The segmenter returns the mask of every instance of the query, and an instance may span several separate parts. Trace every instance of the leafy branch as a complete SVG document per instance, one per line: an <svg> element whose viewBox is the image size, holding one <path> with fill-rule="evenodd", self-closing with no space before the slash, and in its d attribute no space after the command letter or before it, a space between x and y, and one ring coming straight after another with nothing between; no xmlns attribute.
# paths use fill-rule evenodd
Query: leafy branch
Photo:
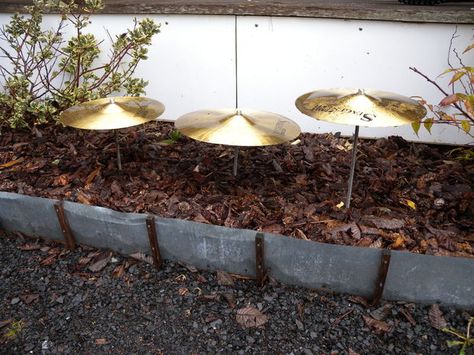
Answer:
<svg viewBox="0 0 474 355"><path fill-rule="evenodd" d="M131 96L138 96L144 93L147 81L133 76L140 61L146 60L153 36L159 32L159 26L153 20L146 18L140 21L135 19L132 28L113 38L108 34L111 43L111 50L105 63L97 63L101 53L100 46L103 41L97 40L93 33L87 33L87 26L91 23L90 14L97 12L103 8L102 0L67 1L49 0L34 0L33 5L26 7L28 15L15 14L10 18L10 22L0 27L0 56L6 59L7 65L0 65L0 80L2 87L0 94L0 126L7 125L13 128L20 127L31 127L38 124L54 122L61 111L75 104L107 96L113 93L123 92ZM60 20L54 29L42 30L43 14L52 11L60 14ZM66 32L75 33L66 38Z"/></svg>

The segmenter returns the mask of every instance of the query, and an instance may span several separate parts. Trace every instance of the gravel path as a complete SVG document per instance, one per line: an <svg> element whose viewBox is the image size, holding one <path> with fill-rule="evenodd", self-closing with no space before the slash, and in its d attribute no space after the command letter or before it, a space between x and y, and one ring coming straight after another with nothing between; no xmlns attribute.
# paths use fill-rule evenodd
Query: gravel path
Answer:
<svg viewBox="0 0 474 355"><path fill-rule="evenodd" d="M445 342L455 338L434 328L433 323L446 321L448 325L465 333L469 312L442 308L443 316L430 317L430 306L401 303L384 303L377 308L365 306L360 298L286 286L273 282L259 290L254 281L215 272L199 271L192 267L167 262L159 273L148 263L105 251L82 247L70 252L56 244L0 233L0 353L5 354L100 354L104 353L119 354L314 354L456 354L460 349L448 349ZM263 322L263 326L244 328L239 310L248 306L255 316L246 320Z"/></svg>

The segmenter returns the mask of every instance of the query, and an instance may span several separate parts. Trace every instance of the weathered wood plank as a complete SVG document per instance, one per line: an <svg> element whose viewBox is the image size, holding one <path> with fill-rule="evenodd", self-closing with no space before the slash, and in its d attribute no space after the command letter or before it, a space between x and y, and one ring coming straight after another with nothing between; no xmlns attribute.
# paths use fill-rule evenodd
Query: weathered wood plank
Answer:
<svg viewBox="0 0 474 355"><path fill-rule="evenodd" d="M275 16L353 19L413 22L474 24L474 3L470 1L449 2L435 6L418 6L402 5L396 0L366 0L362 1L340 0L331 1L321 0L282 0L278 1L262 0L144 0L137 1L128 0L105 0L105 7L102 13L111 14L187 14ZM0 0L0 12L6 13L22 11L24 5L31 3L31 0Z"/></svg>

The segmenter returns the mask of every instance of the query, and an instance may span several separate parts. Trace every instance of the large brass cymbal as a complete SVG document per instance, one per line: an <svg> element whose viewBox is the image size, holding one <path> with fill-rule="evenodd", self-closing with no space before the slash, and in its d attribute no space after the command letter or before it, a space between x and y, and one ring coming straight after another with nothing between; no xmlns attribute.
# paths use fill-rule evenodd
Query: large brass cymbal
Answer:
<svg viewBox="0 0 474 355"><path fill-rule="evenodd" d="M71 107L64 111L60 115L60 122L65 125L81 129L100 130L118 129L142 124L154 120L164 112L165 108L161 102L152 99L141 97L113 97L109 98L104 98L82 103Z"/></svg>
<svg viewBox="0 0 474 355"><path fill-rule="evenodd" d="M291 140L297 137L301 132L299 127L296 123L285 117L278 114L268 112L248 110L243 111L234 109L222 109L218 110L203 110L189 113L182 116L176 120L175 125L178 130L183 134L196 140L210 143L234 146L262 146L280 144Z"/></svg>
<svg viewBox="0 0 474 355"><path fill-rule="evenodd" d="M333 123L372 127L383 127L398 126L418 121L426 115L426 109L418 102L410 98L393 93L381 91L350 89L345 88L343 89L336 89L320 90L307 93L299 97L296 101L296 107L303 113L316 119Z"/></svg>

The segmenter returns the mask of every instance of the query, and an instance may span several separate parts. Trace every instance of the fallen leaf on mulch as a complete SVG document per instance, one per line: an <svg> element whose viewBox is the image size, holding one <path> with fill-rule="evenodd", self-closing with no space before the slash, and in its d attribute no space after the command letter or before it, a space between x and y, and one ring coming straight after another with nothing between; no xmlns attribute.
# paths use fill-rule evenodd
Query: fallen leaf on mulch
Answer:
<svg viewBox="0 0 474 355"><path fill-rule="evenodd" d="M367 299L361 296L351 296L347 299L351 302L362 305L365 307L368 307L369 305L369 303Z"/></svg>
<svg viewBox="0 0 474 355"><path fill-rule="evenodd" d="M405 309L401 309L401 311L400 311L402 314L412 326L414 326L416 325L416 321L415 320L409 311Z"/></svg>
<svg viewBox="0 0 474 355"><path fill-rule="evenodd" d="M440 308L438 304L433 304L430 309L428 315L430 322L431 325L436 329L440 330L447 327L447 323Z"/></svg>
<svg viewBox="0 0 474 355"><path fill-rule="evenodd" d="M143 261L149 264L154 264L153 259L151 256L147 256L146 254L139 252L131 254L129 256L134 259L141 261Z"/></svg>
<svg viewBox="0 0 474 355"><path fill-rule="evenodd" d="M29 304L39 299L39 294L24 294L19 297L25 304Z"/></svg>
<svg viewBox="0 0 474 355"><path fill-rule="evenodd" d="M19 163L23 162L24 160L24 158L20 158L3 164L0 164L0 170L3 169L8 168Z"/></svg>
<svg viewBox="0 0 474 355"><path fill-rule="evenodd" d="M371 317L375 319L380 321L384 319L391 313L391 309L393 308L393 305L389 304L382 305L384 306L378 308L370 313Z"/></svg>
<svg viewBox="0 0 474 355"><path fill-rule="evenodd" d="M103 338L98 338L100 339L95 339L95 344L98 345L105 345L109 343L109 341L107 339Z"/></svg>
<svg viewBox="0 0 474 355"><path fill-rule="evenodd" d="M236 304L236 300L235 296L231 293L224 293L223 296L227 302L230 309L231 307L231 309L235 308Z"/></svg>
<svg viewBox="0 0 474 355"><path fill-rule="evenodd" d="M219 285L224 286L232 286L234 285L234 281L231 275L223 271L217 271L217 281Z"/></svg>
<svg viewBox="0 0 474 355"><path fill-rule="evenodd" d="M112 276L118 278L122 277L124 274L127 268L128 263L124 264L121 264L115 267L115 268L112 273Z"/></svg>
<svg viewBox="0 0 474 355"><path fill-rule="evenodd" d="M368 316L363 315L362 317L367 326L373 330L375 334L389 333L392 329L392 327L387 323L383 321L380 321Z"/></svg>
<svg viewBox="0 0 474 355"><path fill-rule="evenodd" d="M238 324L245 328L251 328L260 327L264 325L268 321L268 317L260 312L259 310L253 307L249 306L248 307L242 308L237 311L236 320Z"/></svg>
<svg viewBox="0 0 474 355"><path fill-rule="evenodd" d="M94 263L88 267L89 270L93 272L98 272L105 268L111 259L111 256L109 255L104 258Z"/></svg>
<svg viewBox="0 0 474 355"><path fill-rule="evenodd" d="M18 246L18 249L25 251L29 251L38 250L42 248L41 245L34 243L27 243L20 246Z"/></svg>
<svg viewBox="0 0 474 355"><path fill-rule="evenodd" d="M189 292L188 288L180 288L178 289L178 293L180 296L184 296L189 293Z"/></svg>
<svg viewBox="0 0 474 355"><path fill-rule="evenodd" d="M40 265L45 266L49 266L53 264L57 260L58 256L58 254L52 254L50 255L44 259L40 261Z"/></svg>

